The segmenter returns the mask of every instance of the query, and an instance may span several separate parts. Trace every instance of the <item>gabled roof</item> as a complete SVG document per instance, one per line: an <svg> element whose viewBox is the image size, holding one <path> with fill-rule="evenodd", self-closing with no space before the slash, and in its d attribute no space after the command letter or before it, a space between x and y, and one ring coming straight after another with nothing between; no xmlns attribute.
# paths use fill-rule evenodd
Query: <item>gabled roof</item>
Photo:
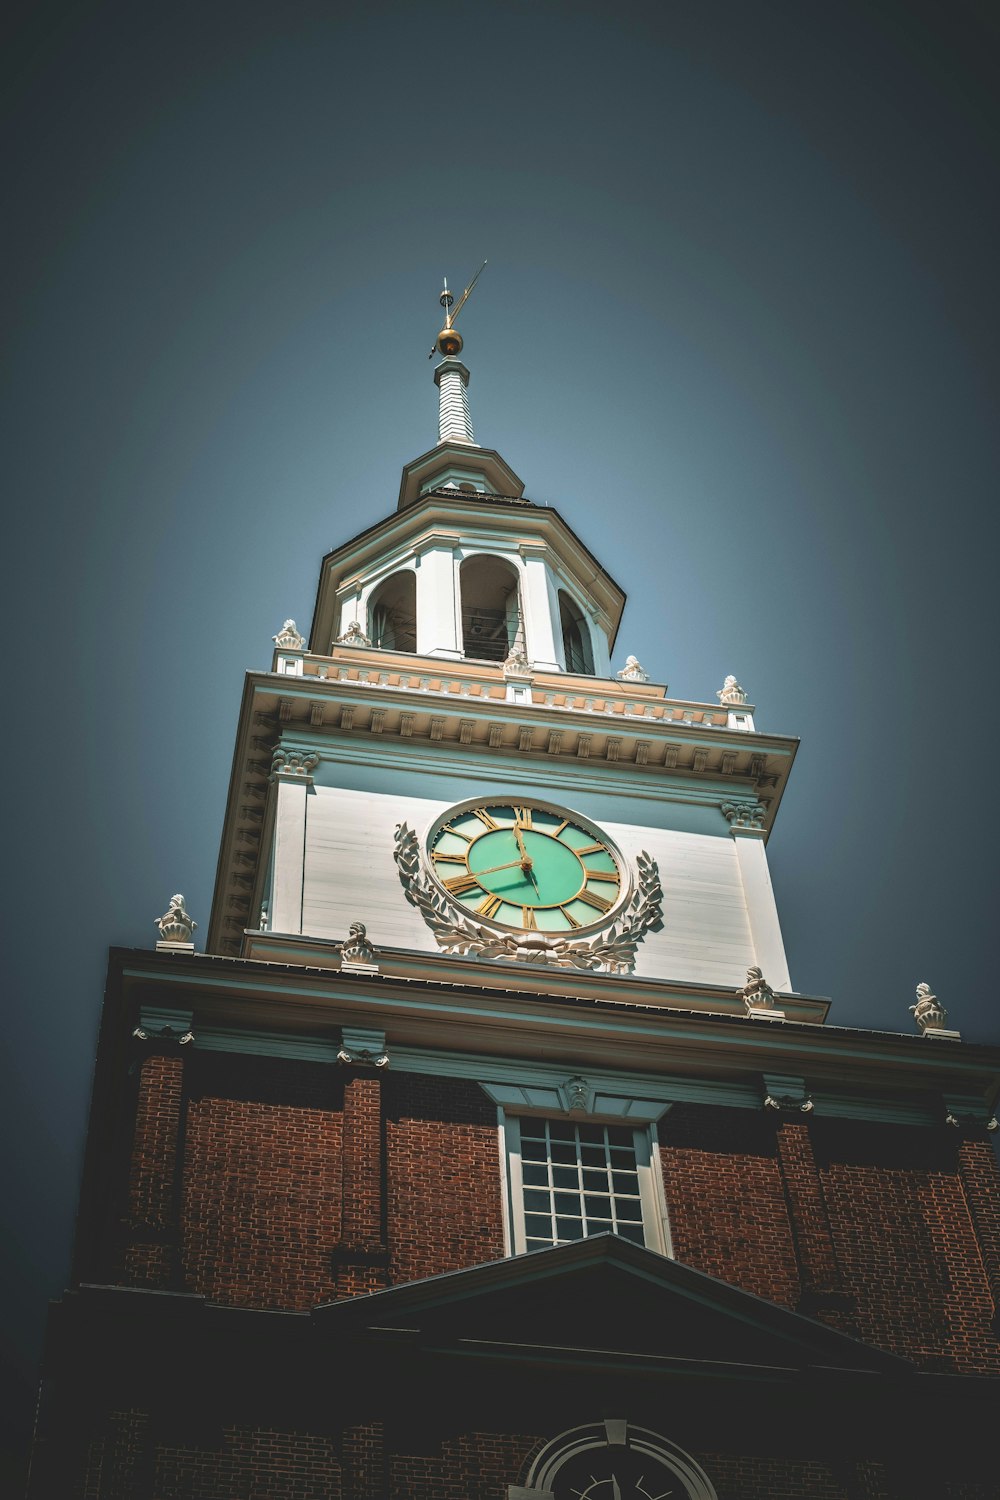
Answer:
<svg viewBox="0 0 1000 1500"><path fill-rule="evenodd" d="M314 1309L316 1324L332 1333L389 1331L419 1335L421 1341L514 1345L528 1351L540 1349L653 1357L656 1361L800 1370L818 1368L871 1373L906 1373L914 1368L909 1361L871 1347L800 1314L792 1312L699 1271L606 1233L577 1242L410 1283Z"/></svg>

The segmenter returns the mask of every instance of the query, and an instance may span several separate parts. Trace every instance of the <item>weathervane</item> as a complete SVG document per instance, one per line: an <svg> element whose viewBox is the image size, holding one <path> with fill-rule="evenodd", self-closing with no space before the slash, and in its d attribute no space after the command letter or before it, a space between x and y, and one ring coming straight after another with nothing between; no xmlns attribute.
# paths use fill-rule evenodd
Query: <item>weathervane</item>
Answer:
<svg viewBox="0 0 1000 1500"><path fill-rule="evenodd" d="M444 281L444 289L439 298L440 304L445 310L445 323L436 340L428 357L432 359L437 352L446 357L458 356L463 348L463 340L453 325L487 263L486 260L466 288L453 312L451 310L454 300L453 294L449 291L446 277Z"/></svg>

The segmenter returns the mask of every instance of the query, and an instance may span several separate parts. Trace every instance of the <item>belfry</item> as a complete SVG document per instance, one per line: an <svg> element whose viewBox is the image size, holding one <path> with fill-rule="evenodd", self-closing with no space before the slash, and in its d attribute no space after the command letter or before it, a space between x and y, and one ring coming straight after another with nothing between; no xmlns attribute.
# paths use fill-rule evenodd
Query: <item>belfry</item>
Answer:
<svg viewBox="0 0 1000 1500"><path fill-rule="evenodd" d="M697 702L673 700L633 656L611 669L626 596L565 515L531 499L505 457L476 441L458 317L475 281L456 304L445 286L435 374L439 441L403 467L396 508L323 557L309 635L286 619L267 666L246 673L204 952L182 894L171 897L150 950L111 950L71 1283L50 1314L29 1500L265 1500L757 1500L777 1496L848 1500L996 1496L989 1415L1000 1396L1000 1184L993 1147L1000 1050L967 1043L925 983L899 1033L846 1030L829 1021L830 1001L793 988L766 853L798 742L765 726L734 675Z"/></svg>

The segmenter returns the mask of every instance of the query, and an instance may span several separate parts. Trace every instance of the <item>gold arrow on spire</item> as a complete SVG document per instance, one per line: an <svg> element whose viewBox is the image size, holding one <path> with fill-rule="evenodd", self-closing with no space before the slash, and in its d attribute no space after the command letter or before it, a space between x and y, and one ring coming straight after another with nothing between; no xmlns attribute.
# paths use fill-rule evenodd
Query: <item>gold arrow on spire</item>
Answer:
<svg viewBox="0 0 1000 1500"><path fill-rule="evenodd" d="M444 289L440 296L439 300L445 311L445 323L437 338L428 358L433 358L437 352L446 357L456 356L462 351L463 339L453 325L488 262L484 260L483 264L464 291L452 313L451 309L455 299L449 290L446 277L444 281Z"/></svg>

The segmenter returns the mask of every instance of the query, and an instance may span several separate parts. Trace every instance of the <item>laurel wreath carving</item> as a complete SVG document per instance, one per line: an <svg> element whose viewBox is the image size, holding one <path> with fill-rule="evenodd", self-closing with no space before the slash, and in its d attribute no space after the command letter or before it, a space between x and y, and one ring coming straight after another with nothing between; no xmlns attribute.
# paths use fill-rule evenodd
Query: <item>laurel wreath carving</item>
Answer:
<svg viewBox="0 0 1000 1500"><path fill-rule="evenodd" d="M627 973L634 965L637 948L646 932L662 927L662 890L656 861L644 850L636 858L638 880L634 891L611 925L593 937L577 939L535 932L499 933L475 923L435 885L423 866L418 836L405 822L395 827L394 856L407 899L422 915L442 948L449 952L472 955L486 959L507 959L613 973Z"/></svg>

